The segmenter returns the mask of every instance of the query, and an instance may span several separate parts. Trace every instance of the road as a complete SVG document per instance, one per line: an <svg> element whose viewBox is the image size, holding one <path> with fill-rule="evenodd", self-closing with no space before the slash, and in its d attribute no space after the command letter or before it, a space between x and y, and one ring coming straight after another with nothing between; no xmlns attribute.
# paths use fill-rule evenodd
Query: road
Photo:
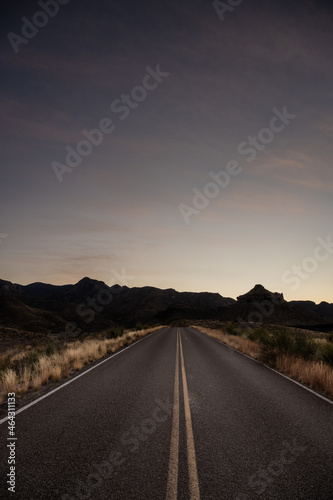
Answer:
<svg viewBox="0 0 333 500"><path fill-rule="evenodd" d="M127 348L59 390L18 414L16 418L16 483L15 494L7 492L8 422L0 424L0 452L1 492L10 498L36 500L44 499L187 500L307 499L325 500L333 499L333 405L273 371L199 332L189 328L164 328Z"/></svg>

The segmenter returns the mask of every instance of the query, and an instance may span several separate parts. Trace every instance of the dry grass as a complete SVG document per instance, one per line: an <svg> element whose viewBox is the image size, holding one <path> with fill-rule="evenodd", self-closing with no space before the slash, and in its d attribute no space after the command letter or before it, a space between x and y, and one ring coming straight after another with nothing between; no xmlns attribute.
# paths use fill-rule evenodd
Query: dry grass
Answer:
<svg viewBox="0 0 333 500"><path fill-rule="evenodd" d="M323 393L328 397L333 398L333 371L332 367L320 361L310 360L286 354L278 356L273 365L275 369L302 383L319 392ZM241 352L246 354L255 359L261 360L261 349L259 343L250 340L243 336L228 335L221 330L192 326L196 328L212 337L217 339ZM319 345L326 345L327 341L318 339Z"/></svg>
<svg viewBox="0 0 333 500"><path fill-rule="evenodd" d="M61 378L62 373L61 368L59 365L53 365L50 372L50 378L54 381L59 381Z"/></svg>
<svg viewBox="0 0 333 500"><path fill-rule="evenodd" d="M96 339L89 339L82 342L74 341L65 345L62 351L53 354L49 356L45 355L41 355L33 366L22 366L19 375L12 369L8 369L4 370L0 381L0 404L9 392L14 392L19 396L23 395L30 387L37 391L44 384L48 383L49 380L56 381L60 381L62 377L68 377L72 371L77 371L82 370L83 366L93 362L121 348L134 342L134 341L162 328L160 326L133 332L128 332L119 337L110 339L106 338ZM12 359L9 352L3 355L3 359L10 359L11 362L22 360L22 364L30 350L30 346L23 352L19 353L15 350L11 350Z"/></svg>
<svg viewBox="0 0 333 500"><path fill-rule="evenodd" d="M75 359L72 366L74 371L80 371L84 365L83 361L79 359Z"/></svg>
<svg viewBox="0 0 333 500"><path fill-rule="evenodd" d="M25 366L22 373L19 378L18 389L16 389L17 394L20 396L24 394L28 390L30 383L31 375L31 371L30 367Z"/></svg>
<svg viewBox="0 0 333 500"><path fill-rule="evenodd" d="M275 368L285 374L307 385L313 389L322 392L331 397L333 397L333 371L331 367L322 362L308 361L292 356L285 355L280 357L276 360Z"/></svg>
<svg viewBox="0 0 333 500"><path fill-rule="evenodd" d="M38 390L41 386L43 382L43 378L42 375L38 374L36 374L33 379L32 382L32 387L34 390Z"/></svg>
<svg viewBox="0 0 333 500"><path fill-rule="evenodd" d="M260 349L259 345L255 342L248 339L244 336L238 336L226 334L222 330L205 328L206 327L200 327L200 331L205 333L212 337L217 339L239 351L248 355L254 358L254 359L258 359L260 354ZM193 328L198 328L194 326Z"/></svg>
<svg viewBox="0 0 333 500"><path fill-rule="evenodd" d="M62 355L64 356L59 356L59 358L56 358L55 361L56 366L59 366L61 373L62 376L67 378L69 375L71 371L71 363L66 354Z"/></svg>
<svg viewBox="0 0 333 500"><path fill-rule="evenodd" d="M44 356L43 356L39 359L36 370L38 378L40 379L42 384L43 384L47 383L51 375L52 367L53 367L51 358Z"/></svg>
<svg viewBox="0 0 333 500"><path fill-rule="evenodd" d="M3 392L5 394L7 394L11 392L15 392L18 384L18 378L16 372L13 370L9 369L3 374L1 382L2 382Z"/></svg>

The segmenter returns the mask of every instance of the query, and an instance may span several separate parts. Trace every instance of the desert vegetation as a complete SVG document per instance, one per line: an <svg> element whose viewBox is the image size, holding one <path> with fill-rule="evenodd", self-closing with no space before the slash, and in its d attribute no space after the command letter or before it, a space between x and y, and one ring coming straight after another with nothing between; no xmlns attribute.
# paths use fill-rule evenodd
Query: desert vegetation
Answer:
<svg viewBox="0 0 333 500"><path fill-rule="evenodd" d="M269 326L253 328L240 326L230 322L218 328L208 328L200 325L199 329L205 333L242 352L272 367L294 379L333 399L333 340L332 335L306 331L288 327Z"/></svg>
<svg viewBox="0 0 333 500"><path fill-rule="evenodd" d="M63 378L67 378L76 371L81 370L84 366L108 355L161 328L161 327L146 328L138 329L144 325L137 325L134 331L125 331L121 328L110 328L101 333L95 334L83 339L69 342L60 342L55 339L43 345L28 345L23 347L12 348L0 355L0 404L9 392L15 392L18 397L26 393L29 389L36 390L50 381L59 381Z"/></svg>

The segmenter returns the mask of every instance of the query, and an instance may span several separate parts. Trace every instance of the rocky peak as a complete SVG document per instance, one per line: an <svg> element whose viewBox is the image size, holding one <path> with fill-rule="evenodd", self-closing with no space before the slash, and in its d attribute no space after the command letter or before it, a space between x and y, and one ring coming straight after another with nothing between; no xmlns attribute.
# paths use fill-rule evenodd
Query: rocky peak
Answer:
<svg viewBox="0 0 333 500"><path fill-rule="evenodd" d="M282 293L272 292L266 289L260 284L256 284L253 289L246 293L237 297L237 301L243 303L252 303L257 302L272 301L276 303L278 302L280 303L285 302L284 298Z"/></svg>

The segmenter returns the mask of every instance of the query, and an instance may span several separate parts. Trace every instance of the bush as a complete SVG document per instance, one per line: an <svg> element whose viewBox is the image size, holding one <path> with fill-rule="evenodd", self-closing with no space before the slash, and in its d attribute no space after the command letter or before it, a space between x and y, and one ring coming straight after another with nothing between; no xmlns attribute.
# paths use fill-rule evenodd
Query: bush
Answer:
<svg viewBox="0 0 333 500"><path fill-rule="evenodd" d="M230 322L225 325L224 330L227 334L232 335L236 335L234 336L241 335L242 332L241 331L239 328L237 328L235 324L231 322Z"/></svg>
<svg viewBox="0 0 333 500"><path fill-rule="evenodd" d="M124 328L121 326L116 326L109 328L106 332L106 338L113 339L111 338L116 338L123 335L124 333Z"/></svg>
<svg viewBox="0 0 333 500"><path fill-rule="evenodd" d="M331 343L327 343L323 345L321 349L322 359L325 363L333 367L333 344Z"/></svg>
<svg viewBox="0 0 333 500"><path fill-rule="evenodd" d="M303 358L305 360L312 359L315 354L317 349L317 345L313 339L310 339L303 335L297 335L294 339L294 354L299 357Z"/></svg>
<svg viewBox="0 0 333 500"><path fill-rule="evenodd" d="M253 330L247 335L249 340L255 341L260 343L265 341L269 336L269 335L268 331L261 327L260 327Z"/></svg>
<svg viewBox="0 0 333 500"><path fill-rule="evenodd" d="M56 349L55 348L55 344L52 342L50 342L47 346L45 352L45 354L49 357L54 354Z"/></svg>
<svg viewBox="0 0 333 500"><path fill-rule="evenodd" d="M263 336L260 342L261 350L261 357L263 361L269 364L275 364L277 357L290 352L293 342L293 338L287 331L283 330L282 331L275 333L271 335Z"/></svg>
<svg viewBox="0 0 333 500"><path fill-rule="evenodd" d="M262 336L260 340L261 348L261 356L264 362L275 364L277 357L285 355L293 356L307 360L314 357L316 350L316 343L311 339L303 335L293 335L285 330L281 330L269 336L270 335Z"/></svg>
<svg viewBox="0 0 333 500"><path fill-rule="evenodd" d="M13 370L18 374L19 374L21 369L25 367L33 369L37 366L39 359L42 354L40 351L36 350L31 350L21 358L10 360L8 367L9 368Z"/></svg>
<svg viewBox="0 0 333 500"><path fill-rule="evenodd" d="M140 322L138 322L134 328L134 330L139 331L139 330L143 330L145 329L145 325L144 325Z"/></svg>

